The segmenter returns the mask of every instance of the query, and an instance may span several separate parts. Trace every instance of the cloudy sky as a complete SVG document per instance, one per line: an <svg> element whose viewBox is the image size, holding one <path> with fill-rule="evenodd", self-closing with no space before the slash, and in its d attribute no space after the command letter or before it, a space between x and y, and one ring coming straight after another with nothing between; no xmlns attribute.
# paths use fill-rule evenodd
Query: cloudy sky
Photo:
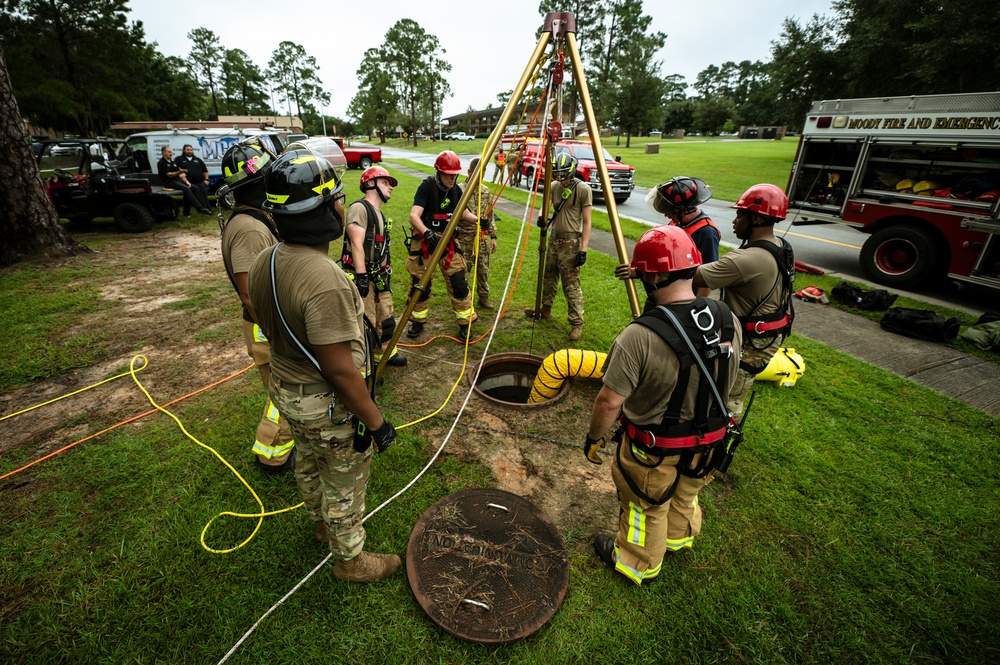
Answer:
<svg viewBox="0 0 1000 665"><path fill-rule="evenodd" d="M535 32L542 22L537 0L506 0L494 2L443 3L424 0L380 0L376 2L275 2L271 0L223 0L171 3L160 0L131 0L131 19L143 22L148 42L157 42L163 54L185 57L192 47L186 33L200 26L215 31L224 47L242 49L263 69L279 42L287 40L301 44L320 66L319 75L333 100L326 113L344 118L357 86L357 70L366 49L379 45L388 29L402 17L417 21L426 31L438 37L453 68L450 81L454 96L444 102L445 115L459 114L471 106L481 108L497 104L496 94L514 88L537 42ZM653 17L652 28L668 35L661 57L663 74L682 74L690 85L705 66L729 61L770 59L770 42L779 36L784 18L795 17L805 23L814 13L831 14L832 0L695 0L691 2L644 0L645 13Z"/></svg>

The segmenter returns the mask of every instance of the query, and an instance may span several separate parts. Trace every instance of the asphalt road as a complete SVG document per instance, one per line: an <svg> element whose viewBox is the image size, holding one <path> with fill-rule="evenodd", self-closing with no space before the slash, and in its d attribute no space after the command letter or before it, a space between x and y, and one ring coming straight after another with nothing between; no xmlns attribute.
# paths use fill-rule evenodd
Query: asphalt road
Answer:
<svg viewBox="0 0 1000 665"><path fill-rule="evenodd" d="M850 227L837 224L794 226L787 220L776 227L776 233L781 234L793 245L797 259L831 273L858 281L866 281L860 269L859 254L866 235ZM911 294L891 288L894 293L917 296L934 304L955 306L975 313L1000 310L1000 298L995 291L975 285L960 285L950 282L922 292ZM618 206L619 215L651 226L663 223L664 219L645 205L646 188L637 186L628 200ZM722 243L735 247L741 244L732 231L734 212L730 207L732 202L713 199L702 206L722 232ZM383 159L404 159L432 166L436 155L415 152L403 149L383 148ZM464 170L478 154L459 154ZM487 177L493 174L492 163L486 172ZM596 208L606 211L604 204L596 204Z"/></svg>

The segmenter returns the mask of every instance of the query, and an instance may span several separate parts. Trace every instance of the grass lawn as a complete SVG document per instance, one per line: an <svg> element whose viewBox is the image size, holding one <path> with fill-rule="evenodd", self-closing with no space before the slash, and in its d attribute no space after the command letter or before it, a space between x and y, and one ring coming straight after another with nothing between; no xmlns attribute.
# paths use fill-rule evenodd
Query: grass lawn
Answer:
<svg viewBox="0 0 1000 665"><path fill-rule="evenodd" d="M730 471L702 492L707 521L694 549L666 559L658 583L638 588L602 567L588 548L595 526L613 522L617 505L611 491L597 497L598 513L562 529L572 559L569 593L554 619L531 638L499 648L461 642L432 625L413 598L404 574L374 585L347 585L324 568L263 623L228 662L507 663L983 663L1000 661L1000 493L1000 420L799 335L788 340L806 359L807 371L793 389L760 384L746 440ZM210 555L198 545L202 526L220 511L255 512L257 504L231 473L160 414L105 435L0 483L0 663L216 663L254 622L326 555L302 510L270 517L250 544L228 556ZM115 253L137 238L97 233L83 239L101 255L0 270L0 322L8 335L4 391L44 378L62 380L69 369L145 349L155 332L152 324L132 341L116 337L128 323L107 291L121 276L194 266L171 242L168 252L154 253L158 235L141 237L151 249L130 259ZM248 447L264 396L258 378L249 373L172 407L194 436L218 449L257 491L268 510L294 505L300 500L290 477L265 478L253 470ZM221 378L247 361L223 352L240 345L235 300L220 266L167 308L130 316L185 323L171 338L177 352L192 347ZM492 445L509 458L536 453L540 494L561 464L591 472L579 449L597 386L578 380L559 413L576 415L576 426L553 430L544 409L528 416L478 409L467 420L525 432L513 445L497 435ZM430 505L449 492L496 483L490 467L470 456L468 434L460 434L414 489L366 523L369 549L404 553L413 524ZM411 365L388 376L379 401L392 422L402 424L438 405L428 394L456 379L462 360L459 345L441 341L410 351ZM557 298L553 319L532 325L514 312L533 303L537 256L532 233L507 318L500 326L491 352L532 349L540 354L566 345L565 300ZM437 419L402 430L398 444L374 460L367 502L369 510L403 486L421 468L447 428L454 403ZM582 347L605 351L630 316L622 287L612 276L615 259L594 252L582 272L588 317ZM160 401L194 389L173 354L153 356L149 384ZM497 298L503 289L517 234L514 220L503 214L490 285ZM419 179L395 172L400 183L386 212L397 221L394 256L404 256L400 233ZM213 547L231 547L248 536L256 521L220 519L206 536ZM0 476L51 449L51 440L43 436L0 454ZM62 426L92 432L115 421L87 410L100 396L85 399ZM450 308L437 277L430 310L440 320ZM397 257L396 311L402 311L406 275ZM212 219L187 226L218 242ZM10 404L4 414L42 400L23 390L24 403ZM101 322L107 346L92 342L94 322ZM18 418L0 423L0 432L10 436ZM425 390L403 390L417 380Z"/></svg>

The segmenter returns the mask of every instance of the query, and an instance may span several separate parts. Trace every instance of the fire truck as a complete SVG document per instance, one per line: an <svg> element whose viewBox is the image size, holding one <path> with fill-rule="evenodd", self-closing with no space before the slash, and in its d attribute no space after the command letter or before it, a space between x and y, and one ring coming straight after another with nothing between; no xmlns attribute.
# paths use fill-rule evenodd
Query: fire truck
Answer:
<svg viewBox="0 0 1000 665"><path fill-rule="evenodd" d="M860 253L861 269L871 280L897 288L918 287L946 277L1000 289L1000 92L815 101L808 113L788 182L789 217L794 225L832 223L847 224L868 235Z"/></svg>

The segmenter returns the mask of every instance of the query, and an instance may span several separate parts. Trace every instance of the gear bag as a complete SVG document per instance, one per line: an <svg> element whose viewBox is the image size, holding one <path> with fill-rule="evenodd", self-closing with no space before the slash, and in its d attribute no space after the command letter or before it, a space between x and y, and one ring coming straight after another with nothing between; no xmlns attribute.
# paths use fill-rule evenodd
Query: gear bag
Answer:
<svg viewBox="0 0 1000 665"><path fill-rule="evenodd" d="M925 310L893 307L887 310L880 322L881 328L887 331L906 336L929 341L945 343L955 340L961 325L957 318L947 318L931 310Z"/></svg>
<svg viewBox="0 0 1000 665"><path fill-rule="evenodd" d="M883 289L877 289L867 292L855 285L842 281L832 289L832 295L837 301L864 311L885 311L894 303L898 296Z"/></svg>

